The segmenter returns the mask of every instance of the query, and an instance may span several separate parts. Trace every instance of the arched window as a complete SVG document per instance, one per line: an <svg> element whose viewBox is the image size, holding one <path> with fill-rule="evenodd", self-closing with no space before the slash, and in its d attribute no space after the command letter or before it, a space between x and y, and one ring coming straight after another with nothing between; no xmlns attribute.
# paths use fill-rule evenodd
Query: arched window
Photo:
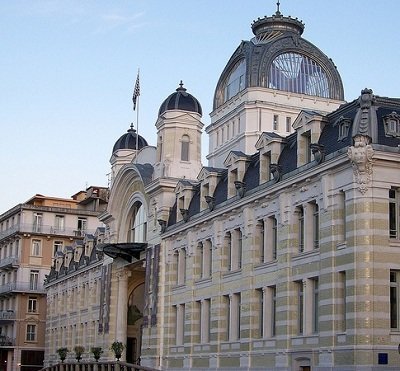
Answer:
<svg viewBox="0 0 400 371"><path fill-rule="evenodd" d="M269 88L281 90L290 92L317 96L327 98L329 97L329 86L326 74L322 67L315 61L309 57L296 53L291 52L278 55L272 62L269 72Z"/></svg>
<svg viewBox="0 0 400 371"><path fill-rule="evenodd" d="M234 65L226 81L224 89L224 102L228 100L241 91L245 88L245 77L246 63L244 59L242 59Z"/></svg>
<svg viewBox="0 0 400 371"><path fill-rule="evenodd" d="M132 213L132 218L130 223L130 227L128 239L131 242L145 242L147 239L147 218L145 209L142 203L136 202L134 205Z"/></svg>
<svg viewBox="0 0 400 371"><path fill-rule="evenodd" d="M188 135L183 135L181 139L181 160L184 161L189 161L189 149L190 139Z"/></svg>

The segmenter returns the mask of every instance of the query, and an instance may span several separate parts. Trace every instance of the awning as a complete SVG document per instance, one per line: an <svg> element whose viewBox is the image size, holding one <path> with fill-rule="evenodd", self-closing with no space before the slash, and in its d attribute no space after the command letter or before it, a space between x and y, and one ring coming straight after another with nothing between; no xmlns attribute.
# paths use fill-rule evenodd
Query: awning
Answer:
<svg viewBox="0 0 400 371"><path fill-rule="evenodd" d="M98 244L96 248L97 250L102 252L108 256L114 259L121 258L125 260L130 263L132 263L132 257L139 261L140 257L140 253L144 251L147 247L147 243L128 242L130 243L108 243Z"/></svg>

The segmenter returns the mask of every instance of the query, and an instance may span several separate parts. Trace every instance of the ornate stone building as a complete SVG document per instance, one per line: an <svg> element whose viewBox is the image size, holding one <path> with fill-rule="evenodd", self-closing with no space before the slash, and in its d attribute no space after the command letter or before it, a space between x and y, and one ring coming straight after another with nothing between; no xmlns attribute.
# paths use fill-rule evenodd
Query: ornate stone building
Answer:
<svg viewBox="0 0 400 371"><path fill-rule="evenodd" d="M371 90L363 90L359 99L345 103L341 78L332 61L315 46L302 37L304 25L299 20L284 16L278 11L272 16L259 19L252 24L254 38L241 43L228 62L216 86L211 123L205 130L210 140L207 167L201 164L202 111L200 102L181 85L160 105L156 122L158 146L152 147L131 128L115 144L111 158L112 176L108 208L100 217L106 226L104 241L97 249L106 255L102 266L109 274L109 283L100 301L103 338L122 340L128 345L125 357L133 360L140 356L142 364L164 370L368 370L397 369L399 364L400 322L399 188L400 100L375 96ZM129 319L133 305L137 321L133 326Z"/></svg>

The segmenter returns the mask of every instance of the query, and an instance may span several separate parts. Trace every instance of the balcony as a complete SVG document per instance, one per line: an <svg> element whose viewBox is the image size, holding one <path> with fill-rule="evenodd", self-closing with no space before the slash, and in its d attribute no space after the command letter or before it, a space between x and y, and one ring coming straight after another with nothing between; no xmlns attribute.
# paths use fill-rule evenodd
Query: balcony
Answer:
<svg viewBox="0 0 400 371"><path fill-rule="evenodd" d="M26 293L45 294L46 292L43 285L39 284L33 285L28 282L12 282L1 285L0 286L0 295L4 295L12 293Z"/></svg>
<svg viewBox="0 0 400 371"><path fill-rule="evenodd" d="M7 322L14 321L16 317L16 312L13 310L1 310L0 313L0 324L6 323Z"/></svg>
<svg viewBox="0 0 400 371"><path fill-rule="evenodd" d="M12 256L2 259L0 259L0 269L3 268L3 269L8 268L17 268L19 265L19 260L18 256Z"/></svg>
<svg viewBox="0 0 400 371"><path fill-rule="evenodd" d="M52 236L82 237L86 234L94 234L96 230L84 230L76 228L57 228L51 225L41 225L25 223L20 223L11 227L6 230L0 232L0 241L16 233L33 234L40 234Z"/></svg>
<svg viewBox="0 0 400 371"><path fill-rule="evenodd" d="M157 369L142 366L135 364L131 364L123 362L83 362L79 363L71 362L67 362L63 363L59 363L55 365L44 368L40 371L85 371L122 371L157 371Z"/></svg>
<svg viewBox="0 0 400 371"><path fill-rule="evenodd" d="M9 337L5 335L0 335L0 347L8 346L12 346L15 345L15 339Z"/></svg>

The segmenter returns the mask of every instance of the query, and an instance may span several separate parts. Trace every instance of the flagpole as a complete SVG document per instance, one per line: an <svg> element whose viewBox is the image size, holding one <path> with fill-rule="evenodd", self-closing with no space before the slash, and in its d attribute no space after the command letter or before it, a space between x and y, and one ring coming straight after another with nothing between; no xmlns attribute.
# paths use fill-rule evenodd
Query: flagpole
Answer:
<svg viewBox="0 0 400 371"><path fill-rule="evenodd" d="M135 84L133 96L133 108L134 112L136 109L136 124L137 128L136 133L136 152L135 161L137 164L137 158L139 147L138 149L139 129L139 107L140 87L140 81L139 79L140 69L138 68L137 78Z"/></svg>

